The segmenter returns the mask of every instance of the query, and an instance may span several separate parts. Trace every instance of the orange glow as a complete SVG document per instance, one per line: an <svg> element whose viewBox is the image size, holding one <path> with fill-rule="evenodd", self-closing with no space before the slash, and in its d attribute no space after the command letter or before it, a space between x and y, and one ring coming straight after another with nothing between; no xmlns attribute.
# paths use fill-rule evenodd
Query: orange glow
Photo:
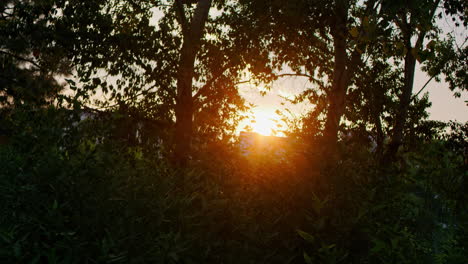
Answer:
<svg viewBox="0 0 468 264"><path fill-rule="evenodd" d="M274 135L276 133L274 132L278 130L278 120L281 118L271 109L253 109L253 119L251 119L251 123L249 125L252 129L252 131L260 134L268 136L270 135Z"/></svg>

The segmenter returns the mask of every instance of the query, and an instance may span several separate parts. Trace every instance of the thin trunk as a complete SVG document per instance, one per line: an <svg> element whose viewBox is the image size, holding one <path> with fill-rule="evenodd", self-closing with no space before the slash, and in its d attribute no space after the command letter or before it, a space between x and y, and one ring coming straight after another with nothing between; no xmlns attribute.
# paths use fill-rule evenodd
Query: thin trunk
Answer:
<svg viewBox="0 0 468 264"><path fill-rule="evenodd" d="M376 146L375 151L377 158L380 160L383 154L384 146L384 133L382 125L381 117L384 110L385 91L384 87L378 86L372 88L370 91L371 95L371 107L370 105L371 112L371 116L372 122L375 126L376 138L375 137L376 142Z"/></svg>
<svg viewBox="0 0 468 264"><path fill-rule="evenodd" d="M391 140L382 162L391 162L395 160L397 152L403 141L403 134L410 104L411 102L414 79L416 60L415 56L413 54L412 50L419 50L422 45L427 32L428 31L421 31L417 37L416 44L415 42L414 49L411 44L411 40L415 31L415 25L413 25L412 20L408 21L405 14L400 22L397 17L397 24L400 28L402 30L405 42L405 46L407 50L405 57L404 74L404 84L402 88L402 93L400 97L400 104L396 116L395 126L394 126ZM428 14L431 19L434 15L441 0L434 0Z"/></svg>
<svg viewBox="0 0 468 264"><path fill-rule="evenodd" d="M386 158L387 161L392 161L395 157L399 147L402 143L403 139L403 133L406 121L408 111L411 100L411 97L413 88L415 68L416 60L410 51L412 49L410 48L405 57L404 76L404 85L402 89L402 93L400 97L400 104L397 112L395 125L393 131L392 137L387 151Z"/></svg>
<svg viewBox="0 0 468 264"><path fill-rule="evenodd" d="M326 153L333 153L335 149L336 145L340 120L343 113L344 112L346 92L348 87L348 73L346 67L347 63L346 42L347 29L346 28L348 10L346 6L338 5L336 8L336 24L332 33L334 44L334 64L332 84L331 90L328 95L329 105L326 120L324 134L324 147Z"/></svg>
<svg viewBox="0 0 468 264"><path fill-rule="evenodd" d="M176 118L175 145L175 153L174 153L176 165L185 166L188 161L191 149L192 134L193 112L192 84L193 80L196 54L199 50L204 28L211 5L211 0L199 0L191 22L189 28L183 29L184 33L184 37L183 42L177 75L177 94L175 110ZM180 20L184 21L185 17ZM183 16L183 13L179 15ZM184 23L181 25L184 27Z"/></svg>
<svg viewBox="0 0 468 264"><path fill-rule="evenodd" d="M347 83L346 81L347 77L347 73L344 63L346 59L341 52L335 52L335 59L334 76L332 85L332 89L329 94L329 105L325 127L324 136L327 143L328 147L332 147L337 141L338 130L341 117L344 111L346 90L347 90ZM339 45L335 45L336 48Z"/></svg>
<svg viewBox="0 0 468 264"><path fill-rule="evenodd" d="M378 158L380 159L383 153L384 137L384 133L382 127L381 119L380 116L380 112L374 115L374 122L376 130L376 145L375 153L376 153Z"/></svg>

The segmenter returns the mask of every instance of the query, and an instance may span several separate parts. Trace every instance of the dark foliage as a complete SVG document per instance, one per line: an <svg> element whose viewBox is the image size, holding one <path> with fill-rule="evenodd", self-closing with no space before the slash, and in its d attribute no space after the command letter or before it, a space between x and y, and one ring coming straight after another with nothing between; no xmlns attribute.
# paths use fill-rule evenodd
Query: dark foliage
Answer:
<svg viewBox="0 0 468 264"><path fill-rule="evenodd" d="M406 1L220 1L147 1L9 0L0 4L0 263L403 263L463 264L468 260L468 123L430 121L426 109L431 105L427 96L412 95L415 61L425 62L423 68L434 79L443 74L457 97L466 90L466 47L456 48L451 38L442 41L434 21L438 4L458 23L466 23L466 4L461 1ZM243 111L248 109L236 85L246 81L267 86L282 75L275 72L286 65L294 72L285 74L307 77L313 87L305 90L294 101L309 103L314 107L288 131L291 147L283 155L263 150L244 156L234 135ZM186 142L180 142L177 136L177 104L191 131ZM174 145L185 146L183 168L170 160L176 151ZM180 59L187 41L189 59ZM187 101L179 101L181 88ZM179 79L185 81L183 89L177 85Z"/></svg>

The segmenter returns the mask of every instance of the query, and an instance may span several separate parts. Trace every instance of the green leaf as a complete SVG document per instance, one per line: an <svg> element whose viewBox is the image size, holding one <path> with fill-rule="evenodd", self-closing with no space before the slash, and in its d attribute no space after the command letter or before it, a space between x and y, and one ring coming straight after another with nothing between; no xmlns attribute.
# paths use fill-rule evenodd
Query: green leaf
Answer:
<svg viewBox="0 0 468 264"><path fill-rule="evenodd" d="M300 236L305 240L311 243L312 243L316 240L315 239L312 235L308 233L298 229L297 232L299 235Z"/></svg>
<svg viewBox="0 0 468 264"><path fill-rule="evenodd" d="M433 49L435 46L437 42L435 40L431 40L426 46L427 49Z"/></svg>
<svg viewBox="0 0 468 264"><path fill-rule="evenodd" d="M374 254L379 252L386 247L386 243L379 239L376 239L373 241L375 245L374 246L371 250L372 254L373 252Z"/></svg>
<svg viewBox="0 0 468 264"><path fill-rule="evenodd" d="M19 257L23 254L20 253L22 253L21 246L18 240L13 246L14 253L15 257Z"/></svg>
<svg viewBox="0 0 468 264"><path fill-rule="evenodd" d="M399 240L398 242L398 238L394 238L392 239L391 240L391 244L393 249L397 248Z"/></svg>
<svg viewBox="0 0 468 264"><path fill-rule="evenodd" d="M310 256L305 252L303 254L304 259L307 264L312 264L312 260Z"/></svg>
<svg viewBox="0 0 468 264"><path fill-rule="evenodd" d="M406 54L405 50L404 43L400 42L396 42L395 45L395 47L398 53L397 54L399 53L402 57L403 56Z"/></svg>
<svg viewBox="0 0 468 264"><path fill-rule="evenodd" d="M353 27L349 30L349 34L350 33L352 37L357 38L359 35L359 31L357 27Z"/></svg>
<svg viewBox="0 0 468 264"><path fill-rule="evenodd" d="M419 61L417 62L421 62L421 57L420 59L419 53L417 48L411 48L411 51L410 51L414 58L415 58Z"/></svg>

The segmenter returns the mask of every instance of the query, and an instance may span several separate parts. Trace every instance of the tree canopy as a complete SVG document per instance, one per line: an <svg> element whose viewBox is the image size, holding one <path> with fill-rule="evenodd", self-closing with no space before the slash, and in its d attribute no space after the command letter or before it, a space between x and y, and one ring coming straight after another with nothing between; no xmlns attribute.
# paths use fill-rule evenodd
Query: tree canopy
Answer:
<svg viewBox="0 0 468 264"><path fill-rule="evenodd" d="M0 5L0 211L0 262L15 263L102 263L465 263L467 258L467 123L431 121L427 109L432 105L425 90L429 82L446 80L446 92L464 98L467 91L467 1L453 0L332 0L255 1L251 0L122 0L5 0ZM240 90L241 83L264 87L267 94L277 79L297 77L307 79L306 87L289 102L308 106L306 115L291 120L284 115L286 138L256 136L249 144L263 142L261 147L243 153L247 138L238 137L239 124L251 107ZM465 32L462 38L439 26L442 18ZM430 79L416 90L415 75L419 67Z"/></svg>

